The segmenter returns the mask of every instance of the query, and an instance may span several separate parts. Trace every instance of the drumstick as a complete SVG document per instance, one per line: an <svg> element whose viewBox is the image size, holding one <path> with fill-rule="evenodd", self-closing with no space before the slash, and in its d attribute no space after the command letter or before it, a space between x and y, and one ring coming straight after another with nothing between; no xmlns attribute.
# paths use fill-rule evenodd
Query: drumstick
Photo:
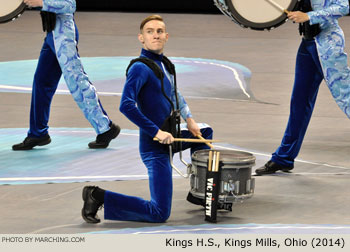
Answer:
<svg viewBox="0 0 350 252"><path fill-rule="evenodd" d="M205 139L204 140L200 139L183 138L174 138L174 141L177 142L187 142L200 143L204 143L219 142L219 140ZM159 139L155 137L155 138L152 139L155 141L160 141L160 139Z"/></svg>
<svg viewBox="0 0 350 252"><path fill-rule="evenodd" d="M215 172L216 167L215 167L217 155L217 153L215 150L213 153L212 165L211 166L211 171Z"/></svg>
<svg viewBox="0 0 350 252"><path fill-rule="evenodd" d="M208 167L208 171L211 171L212 169L212 162L213 152L211 151L209 151Z"/></svg>
<svg viewBox="0 0 350 252"><path fill-rule="evenodd" d="M289 14L289 11L288 10L284 8L273 0L264 0L266 1L273 5L277 8L282 12L286 14Z"/></svg>
<svg viewBox="0 0 350 252"><path fill-rule="evenodd" d="M219 166L220 152L216 152L216 160L214 172L218 172L219 170Z"/></svg>
<svg viewBox="0 0 350 252"><path fill-rule="evenodd" d="M214 146L208 142L205 144L207 145L211 148L214 148ZM197 135L198 138L202 140L206 140L200 135Z"/></svg>

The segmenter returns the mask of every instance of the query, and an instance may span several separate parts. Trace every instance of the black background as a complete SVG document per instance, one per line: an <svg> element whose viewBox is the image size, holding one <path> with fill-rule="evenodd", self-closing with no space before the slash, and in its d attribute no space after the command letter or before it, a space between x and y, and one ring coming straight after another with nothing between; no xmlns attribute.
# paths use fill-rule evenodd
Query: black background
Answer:
<svg viewBox="0 0 350 252"><path fill-rule="evenodd" d="M221 13L216 7L213 2L213 0L76 0L77 4L77 10L95 11L112 11L145 12L177 12L204 13Z"/></svg>
<svg viewBox="0 0 350 252"><path fill-rule="evenodd" d="M218 13L220 12L216 7L213 2L213 0L76 0L77 4L77 10L95 11L112 11L145 12L181 12L204 13Z"/></svg>

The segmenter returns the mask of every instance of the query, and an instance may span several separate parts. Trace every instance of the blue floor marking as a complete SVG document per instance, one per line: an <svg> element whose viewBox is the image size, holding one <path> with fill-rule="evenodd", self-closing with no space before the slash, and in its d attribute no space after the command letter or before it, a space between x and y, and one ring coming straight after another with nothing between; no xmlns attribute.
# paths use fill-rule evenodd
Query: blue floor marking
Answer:
<svg viewBox="0 0 350 252"><path fill-rule="evenodd" d="M176 66L177 74L178 86L182 93L185 97L214 98L242 100L248 100L254 98L250 88L251 71L247 68L237 63L232 62L207 59L195 58L171 57ZM136 57L100 57L82 58L84 68L93 84L95 85L98 92L104 95L118 95L122 92L125 80L125 71L131 59L136 58ZM0 62L0 92L31 92L33 77L36 68L37 60L21 60L23 61ZM63 79L61 79L57 93L67 93L67 88Z"/></svg>
<svg viewBox="0 0 350 252"><path fill-rule="evenodd" d="M50 134L52 141L49 145L38 147L28 151L13 151L11 147L14 144L23 141L26 135L27 129L21 128L9 128L5 129L0 129L0 185L5 184L15 185L20 184L65 183L75 182L96 181L135 180L144 179L148 179L147 171L139 155L138 143L139 139L138 134L138 130L131 130L123 129L117 139L112 141L107 149L93 150L88 148L88 142L95 140L96 134L92 128L50 128ZM174 164L182 173L186 174L186 167L179 160L178 153L174 157ZM186 149L183 153L183 157L186 162L191 163L190 151ZM261 164L267 161L267 157L256 155L257 163ZM239 147L224 143L220 143L221 146L230 148L239 149ZM180 177L175 171L173 173L174 177Z"/></svg>
<svg viewBox="0 0 350 252"><path fill-rule="evenodd" d="M93 150L88 148L88 142L94 140L96 135L92 128L50 128L50 134L52 141L49 145L38 147L28 151L12 151L11 146L22 141L26 135L27 129L0 129L0 184L14 184L61 183L92 181L106 181L125 180L148 179L147 171L139 156L138 143L138 130L127 130L123 129L117 139L113 140L107 149ZM173 159L176 166L185 173L186 167L179 162L178 159ZM189 151L184 152L184 157L189 162Z"/></svg>
<svg viewBox="0 0 350 252"><path fill-rule="evenodd" d="M313 224L257 224L252 223L250 224L243 224L239 225L235 224L208 224L194 225L172 226L163 225L154 227L130 228L110 230L91 232L89 234L212 234L283 234L350 234L350 225L335 225L331 224L327 225Z"/></svg>

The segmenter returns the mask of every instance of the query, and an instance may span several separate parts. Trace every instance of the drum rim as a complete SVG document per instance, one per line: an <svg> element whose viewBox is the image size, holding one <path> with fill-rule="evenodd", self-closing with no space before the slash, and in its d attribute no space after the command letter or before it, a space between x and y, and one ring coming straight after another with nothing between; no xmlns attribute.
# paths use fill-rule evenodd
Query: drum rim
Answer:
<svg viewBox="0 0 350 252"><path fill-rule="evenodd" d="M225 157L220 157L220 160L224 162L224 166L228 166L234 164L234 165L243 166L249 166L255 164L256 158L252 153L244 151L232 150L212 149L210 149L214 151L225 152L230 152L243 153L247 155L244 157L237 157L236 160L225 160ZM199 153L209 152L211 150L207 149L202 149L194 152L191 156L192 163L193 162L202 163L206 163L208 159L208 157L203 160L203 156L199 156L198 152ZM196 155L197 152L197 157ZM245 167L240 167L243 168Z"/></svg>
<svg viewBox="0 0 350 252"><path fill-rule="evenodd" d="M15 9L15 10L8 14L4 16L0 16L0 23L4 23L9 22L16 18L25 11L26 5L23 1L19 6L19 7Z"/></svg>
<svg viewBox="0 0 350 252"><path fill-rule="evenodd" d="M254 30L263 30L267 29L276 28L284 23L285 23L288 18L285 14L282 15L278 18L268 22L262 23L254 23L246 19L239 14L234 8L231 0L225 0L226 5L229 6L232 18L234 18L236 22L243 26L247 28L250 28ZM291 0L291 2L288 7L287 10L289 11L293 11L297 7L297 3L301 1L299 0ZM241 20L246 23L243 24L240 20ZM239 20L238 20L236 19L241 19Z"/></svg>

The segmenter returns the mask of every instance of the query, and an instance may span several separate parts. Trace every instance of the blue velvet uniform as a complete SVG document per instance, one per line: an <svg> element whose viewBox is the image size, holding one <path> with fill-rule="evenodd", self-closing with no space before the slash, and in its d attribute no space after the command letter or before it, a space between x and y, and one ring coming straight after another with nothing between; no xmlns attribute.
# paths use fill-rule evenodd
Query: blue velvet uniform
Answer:
<svg viewBox="0 0 350 252"><path fill-rule="evenodd" d="M110 129L110 121L106 113L103 109L97 96L95 88L90 82L87 75L84 71L77 49L78 37L78 31L74 19L74 14L76 7L76 0L43 0L43 6L41 10L56 13L56 24L55 28L52 32L48 32L41 50L37 68L34 76L31 105L30 120L30 128L28 132L28 137L42 137L48 133L48 124L51 102L56 90L62 74L63 74L67 86L75 101L95 130L97 134L102 134Z"/></svg>
<svg viewBox="0 0 350 252"><path fill-rule="evenodd" d="M170 114L171 110L171 106L168 100L164 96L161 90L161 82L154 74L152 70L141 62L135 62L129 70L124 88L120 106L120 110L123 114L140 128L139 150L143 162L148 170L149 180L149 184L151 199L147 200L110 191L106 191L104 205L105 213L104 215L105 219L120 220L154 222L164 222L169 218L171 210L172 192L172 170L167 149L161 144L153 140L164 121ZM161 62L163 55L159 55L143 49L142 48L141 57L146 57L155 61L163 70L165 74L164 81L164 88L168 97L175 97L174 91L173 78L165 69ZM182 118L192 117L184 98L179 93L179 105L181 112ZM190 148L192 153L196 150L209 148L205 145L201 144L188 144L183 144L183 149ZM208 139L212 139L212 128L206 127L201 129L203 137ZM190 137L189 131L182 131L183 137Z"/></svg>
<svg viewBox="0 0 350 252"><path fill-rule="evenodd" d="M339 27L337 19L349 13L349 4L348 0L311 0L311 5L313 10L307 13L310 19L310 24L319 24L321 31L314 40L307 40L303 39L299 48L296 61L294 88L292 92L290 114L288 124L281 144L272 156L271 160L276 163L286 167L293 167L295 159L299 152L311 117L314 107L320 83L324 79L333 97L338 105L346 115L350 118L350 70L347 64L347 56L344 52L345 41L342 29Z"/></svg>

